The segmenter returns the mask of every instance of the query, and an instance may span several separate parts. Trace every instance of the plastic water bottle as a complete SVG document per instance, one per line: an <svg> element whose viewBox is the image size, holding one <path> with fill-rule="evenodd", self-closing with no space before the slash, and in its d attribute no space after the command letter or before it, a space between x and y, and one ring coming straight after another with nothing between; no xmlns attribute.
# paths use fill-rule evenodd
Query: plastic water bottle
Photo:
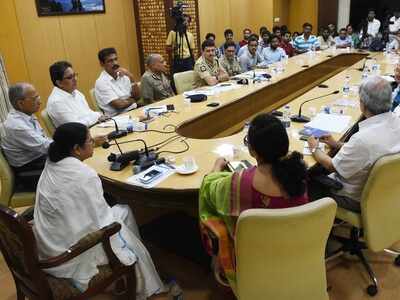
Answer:
<svg viewBox="0 0 400 300"><path fill-rule="evenodd" d="M362 80L364 80L368 78L369 74L369 70L367 66L364 66L364 68L362 74Z"/></svg>
<svg viewBox="0 0 400 300"><path fill-rule="evenodd" d="M184 299L183 294L183 292L179 285L174 281L173 280L170 284L170 292L169 292L171 296L171 300L182 300Z"/></svg>
<svg viewBox="0 0 400 300"><path fill-rule="evenodd" d="M346 97L348 97L350 92L350 75L346 75L343 88L343 95Z"/></svg>
<svg viewBox="0 0 400 300"><path fill-rule="evenodd" d="M282 123L286 129L290 128L291 124L291 118L290 120L291 115L290 106L288 105L287 104L284 108L283 112Z"/></svg>
<svg viewBox="0 0 400 300"><path fill-rule="evenodd" d="M386 46L385 51L386 49L385 54L388 55L389 55L391 51L390 47L390 43L388 43L390 42L386 43Z"/></svg>
<svg viewBox="0 0 400 300"><path fill-rule="evenodd" d="M372 73L375 75L377 75L378 71L380 66L378 64L376 59L373 59L372 69Z"/></svg>

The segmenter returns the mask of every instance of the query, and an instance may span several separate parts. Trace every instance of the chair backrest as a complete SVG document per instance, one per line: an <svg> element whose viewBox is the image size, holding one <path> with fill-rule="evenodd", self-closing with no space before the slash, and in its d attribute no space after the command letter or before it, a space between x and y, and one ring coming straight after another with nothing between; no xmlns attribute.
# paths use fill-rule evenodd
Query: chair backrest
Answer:
<svg viewBox="0 0 400 300"><path fill-rule="evenodd" d="M174 81L176 89L178 94L182 94L183 92L191 90L194 88L195 80L195 72L191 70L189 71L188 71L177 73L174 74Z"/></svg>
<svg viewBox="0 0 400 300"><path fill-rule="evenodd" d="M325 250L328 237L333 224L337 206L334 200L325 198L302 206L285 209L253 209L245 211L239 217L236 234L236 272L237 286L236 293L239 300L259 300L263 299L286 300L328 300L326 277L325 260Z"/></svg>
<svg viewBox="0 0 400 300"><path fill-rule="evenodd" d="M0 249L9 268L15 280L24 291L27 296L33 299L50 299L51 291L47 282L44 272L39 269L38 264L38 257L36 243L31 227L24 218L11 209L0 205Z"/></svg>
<svg viewBox="0 0 400 300"><path fill-rule="evenodd" d="M10 206L10 201L13 194L14 186L14 174L5 157L2 151L0 149L0 204L1 204L7 207Z"/></svg>
<svg viewBox="0 0 400 300"><path fill-rule="evenodd" d="M53 123L48 114L46 109L43 109L41 113L42 120L44 121L48 134L48 135L52 137L55 131L55 127Z"/></svg>
<svg viewBox="0 0 400 300"><path fill-rule="evenodd" d="M391 246L396 242L400 240L400 186L398 177L400 173L400 154L395 154L382 157L375 163L370 173L362 194L361 202L362 220L367 247L373 251L381 251L386 248Z"/></svg>
<svg viewBox="0 0 400 300"><path fill-rule="evenodd" d="M95 111L102 112L102 111L97 102L95 94L95 89L93 88L89 91L90 97L90 105Z"/></svg>

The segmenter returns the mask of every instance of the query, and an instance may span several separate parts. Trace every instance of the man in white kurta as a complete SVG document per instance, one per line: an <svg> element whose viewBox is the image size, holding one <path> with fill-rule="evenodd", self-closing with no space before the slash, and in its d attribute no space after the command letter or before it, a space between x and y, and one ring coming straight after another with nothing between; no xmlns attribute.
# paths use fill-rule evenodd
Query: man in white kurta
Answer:
<svg viewBox="0 0 400 300"><path fill-rule="evenodd" d="M150 256L141 241L136 223L130 209L126 206L120 204L110 208L103 197L103 189L100 179L95 171L75 157L67 157L56 163L48 160L39 182L36 195L34 218L34 231L37 242L40 257L45 258L58 255L65 251L85 235L98 230L114 222L119 222L122 226L122 230L111 238L112 249L123 264L130 265L136 262L137 294L137 299L146 299L152 295L165 291L165 287L160 279ZM82 290L86 289L91 278L99 272L97 266L109 263L101 245L97 245L71 261L55 268L45 270L56 277L69 278L73 284Z"/></svg>
<svg viewBox="0 0 400 300"><path fill-rule="evenodd" d="M57 87L54 87L48 99L47 106L46 105L47 112L53 123L55 127L59 127L61 125L65 123L72 122L78 122L83 124L89 127L93 125L101 119L102 115L100 112L96 112L90 109L86 100L85 96L79 91L77 89L70 93L64 90Z"/></svg>
<svg viewBox="0 0 400 300"><path fill-rule="evenodd" d="M77 122L85 125L89 127L97 122L102 122L105 118L101 113L93 111L89 107L85 97L82 93L77 90L77 75L69 62L63 61L59 61L50 66L50 77L54 86L54 87L48 99L47 106L46 105L47 112L53 123L56 128L65 123L72 122Z"/></svg>

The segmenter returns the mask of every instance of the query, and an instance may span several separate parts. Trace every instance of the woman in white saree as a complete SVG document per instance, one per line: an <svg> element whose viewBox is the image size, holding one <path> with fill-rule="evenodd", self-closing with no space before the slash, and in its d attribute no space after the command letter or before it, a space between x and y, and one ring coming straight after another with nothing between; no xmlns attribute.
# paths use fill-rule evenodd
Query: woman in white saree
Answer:
<svg viewBox="0 0 400 300"><path fill-rule="evenodd" d="M146 299L153 295L165 292L165 288L157 272L150 256L144 245L142 244L136 222L128 206L122 205L117 205L110 207L104 199L101 181L96 172L82 161L93 155L93 140L86 126L78 123L67 123L57 128L53 138L54 142L50 145L47 162L39 181L37 188L34 216L34 232L37 240L39 253L42 258L58 255L66 250L84 236L114 222L119 222L122 226L121 231L111 238L112 249L123 264L130 265L136 262L137 294L137 299ZM45 271L56 277L68 278L79 289L86 290L90 279L99 272L97 267L108 263L106 255L101 245L97 246L79 256L73 260L59 267L49 269Z"/></svg>

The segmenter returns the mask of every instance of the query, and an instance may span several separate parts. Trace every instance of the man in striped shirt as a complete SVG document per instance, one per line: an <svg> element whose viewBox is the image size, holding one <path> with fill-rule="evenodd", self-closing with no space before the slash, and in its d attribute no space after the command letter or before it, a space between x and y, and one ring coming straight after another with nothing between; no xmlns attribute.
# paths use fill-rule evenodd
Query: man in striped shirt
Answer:
<svg viewBox="0 0 400 300"><path fill-rule="evenodd" d="M296 50L297 53L301 54L307 52L313 48L315 49L313 50L318 50L320 49L320 45L317 37L316 36L311 34L312 30L312 25L309 23L305 23L303 26L303 34L297 37L294 41L294 46Z"/></svg>

